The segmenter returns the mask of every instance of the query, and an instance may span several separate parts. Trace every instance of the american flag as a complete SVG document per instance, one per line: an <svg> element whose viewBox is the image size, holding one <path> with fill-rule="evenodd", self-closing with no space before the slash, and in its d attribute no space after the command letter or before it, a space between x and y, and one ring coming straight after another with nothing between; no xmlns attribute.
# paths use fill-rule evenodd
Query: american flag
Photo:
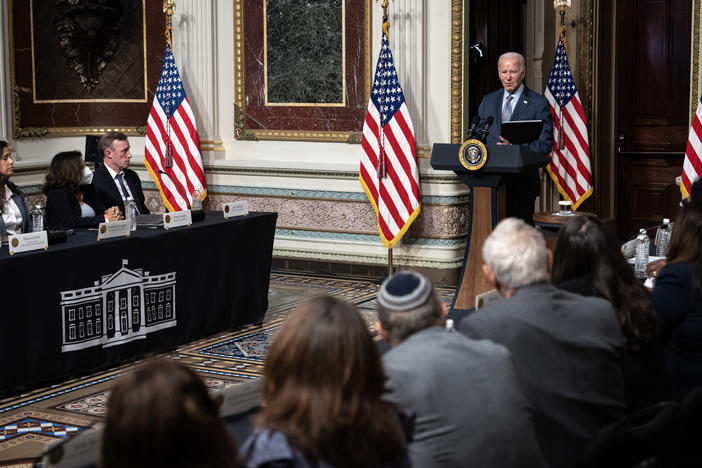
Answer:
<svg viewBox="0 0 702 468"><path fill-rule="evenodd" d="M413 127L402 89L398 80L386 32L387 22L383 27L382 44L377 65L363 129L359 180L376 212L380 237L387 248L391 248L400 240L420 211L421 205L420 200L417 163Z"/></svg>
<svg viewBox="0 0 702 468"><path fill-rule="evenodd" d="M547 167L549 173L563 197L572 202L573 210L577 209L582 202L593 193L588 133L585 115L570 69L562 35L556 50L554 64L550 74L545 94L549 103L554 125L554 140L551 161Z"/></svg>
<svg viewBox="0 0 702 468"><path fill-rule="evenodd" d="M680 185L680 189L684 198L689 197L692 183L696 181L702 174L702 98L697 107L697 109L690 128L686 150L686 154L683 165L682 180Z"/></svg>
<svg viewBox="0 0 702 468"><path fill-rule="evenodd" d="M161 193L164 203L169 211L183 210L188 208L192 200L192 194L196 189L202 193L201 200L206 196L206 185L195 120L179 74L175 62L170 45L167 40L161 73L153 103L147 122L145 153L145 164Z"/></svg>

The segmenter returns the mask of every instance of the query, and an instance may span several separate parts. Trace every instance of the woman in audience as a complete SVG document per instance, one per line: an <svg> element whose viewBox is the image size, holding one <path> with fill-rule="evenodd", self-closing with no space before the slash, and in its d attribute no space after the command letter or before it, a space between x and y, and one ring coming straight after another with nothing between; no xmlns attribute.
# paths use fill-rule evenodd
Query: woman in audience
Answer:
<svg viewBox="0 0 702 468"><path fill-rule="evenodd" d="M14 235L24 233L31 232L31 226L29 222L29 214L25 202L23 193L16 185L9 181L9 177L13 174L13 167L14 163L8 143L4 140L0 140L0 240L6 241L8 235Z"/></svg>
<svg viewBox="0 0 702 468"><path fill-rule="evenodd" d="M386 378L377 349L357 309L352 305L332 297L321 297L299 307L282 327L267 356L263 390L263 407L256 423L257 428L240 449L241 459L250 467L301 467L305 466L344 467L408 467L407 449L399 414L395 406L382 400Z"/></svg>
<svg viewBox="0 0 702 468"><path fill-rule="evenodd" d="M85 164L79 151L68 151L56 154L52 159L43 189L47 197L46 208L46 216L49 229L70 229L76 227L97 227L102 221L116 221L123 218L120 210L115 206L105 210L92 182L92 172Z"/></svg>
<svg viewBox="0 0 702 468"><path fill-rule="evenodd" d="M664 344L665 360L667 368L673 382L676 397L682 398L694 387L702 384L702 201L694 201L685 205L675 223L667 255L667 264L656 277L652 297L661 327L661 336Z"/></svg>
<svg viewBox="0 0 702 468"><path fill-rule="evenodd" d="M632 269L621 253L614 235L596 218L585 216L576 216L563 225L560 231L555 248L551 276L552 283L562 289L588 296L598 296L610 301L616 313L625 342L624 359L627 384L627 399L630 409L638 409L670 397L670 384L665 370L662 345L659 338L653 304L647 291L635 277Z"/></svg>
<svg viewBox="0 0 702 468"><path fill-rule="evenodd" d="M101 468L122 468L195 467L200 468L239 467L234 443L218 413L218 409L200 378L192 371L184 366L168 360L154 360L144 365L132 373L124 376L110 392L103 436L100 463Z"/></svg>

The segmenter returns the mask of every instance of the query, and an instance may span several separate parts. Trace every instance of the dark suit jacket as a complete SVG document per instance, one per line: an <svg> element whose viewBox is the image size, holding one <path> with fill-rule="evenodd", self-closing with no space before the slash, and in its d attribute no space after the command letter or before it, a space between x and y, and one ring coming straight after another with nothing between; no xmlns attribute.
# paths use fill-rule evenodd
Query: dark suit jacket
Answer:
<svg viewBox="0 0 702 468"><path fill-rule="evenodd" d="M32 224L30 218L31 217L26 205L23 191L13 183L8 181L7 187L9 187L13 194L11 198L15 203L20 211L22 219L22 233L27 233L32 232ZM6 237L6 226L0 212L0 238Z"/></svg>
<svg viewBox="0 0 702 468"><path fill-rule="evenodd" d="M474 338L489 339L504 346L511 352L519 381L533 412L536 434L542 451L550 466L562 468L574 467L587 444L604 426L611 424L627 414L625 383L622 368L623 339L612 306L603 299L572 294L547 283L538 283L518 289L511 298L500 300L466 317L460 324L461 331Z"/></svg>
<svg viewBox="0 0 702 468"><path fill-rule="evenodd" d="M115 183L105 165L103 164L94 172L93 183L105 207L118 206L123 214L126 216L124 204L119 191ZM133 196L139 210L140 214L148 214L150 213L145 204L145 198L142 189L140 180L136 172L129 169L124 169L124 180L127 184Z"/></svg>
<svg viewBox="0 0 702 468"><path fill-rule="evenodd" d="M47 194L46 209L46 217L48 229L52 230L96 227L102 222L104 222L104 214L105 208L100 198L97 194L94 186L94 184L80 186L80 189L83 194L83 201L92 207L96 214L94 217L81 217L81 210L80 205L74 194L66 187L55 187L49 190Z"/></svg>
<svg viewBox="0 0 702 468"><path fill-rule="evenodd" d="M383 364L389 379L387 399L415 414L414 438L409 445L410 458L413 466L427 468L470 466L512 468L536 468L546 466L539 449L527 403L519 385L510 354L506 348L486 340L472 340L459 333L434 326L415 333L383 355Z"/></svg>
<svg viewBox="0 0 702 468"><path fill-rule="evenodd" d="M702 293L695 284L696 276L699 266L688 262L675 262L664 267L658 275L652 293L652 297L661 329L666 365L677 395L680 399L697 385L702 385Z"/></svg>
<svg viewBox="0 0 702 468"><path fill-rule="evenodd" d="M548 102L542 95L530 89L525 85L521 95L514 108L510 121L523 120L542 120L544 124L539 139L529 143L528 148L532 151L544 154L551 154L553 142L553 123ZM502 88L485 96L480 104L478 112L481 120L478 128L483 128L489 115L495 119L489 129L487 140L488 145L495 145L499 140L501 125L502 100L504 95L504 89ZM538 169L522 175L514 182L522 185L517 188L523 195L536 197L540 192Z"/></svg>

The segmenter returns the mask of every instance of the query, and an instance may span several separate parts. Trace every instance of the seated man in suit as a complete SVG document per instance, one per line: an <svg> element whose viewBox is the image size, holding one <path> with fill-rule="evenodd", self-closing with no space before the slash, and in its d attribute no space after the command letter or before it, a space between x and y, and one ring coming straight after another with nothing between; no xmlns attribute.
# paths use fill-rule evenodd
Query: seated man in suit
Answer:
<svg viewBox="0 0 702 468"><path fill-rule="evenodd" d="M95 187L105 206L117 206L126 217L125 202L128 198L134 199L139 214L150 214L145 204L145 199L138 175L132 170L128 169L129 163L132 156L128 139L126 135L120 132L109 132L100 139L98 147L100 153L103 157L103 164L94 172L93 181Z"/></svg>
<svg viewBox="0 0 702 468"><path fill-rule="evenodd" d="M504 346L511 352L519 381L532 410L537 439L549 466L563 468L574 467L587 444L601 428L615 422L627 413L625 383L622 367L623 340L613 307L606 300L594 297L585 297L556 288L548 282L552 258L540 233L519 219L507 218L499 223L483 246L483 272L503 298L468 316L460 324L460 330L475 339L488 339Z"/></svg>
<svg viewBox="0 0 702 468"><path fill-rule="evenodd" d="M528 120L543 120L542 131L538 139L529 143L528 148L535 153L551 154L553 142L553 120L547 100L540 94L526 87L523 82L525 75L525 63L523 55L513 52L508 52L500 56L498 63L498 74L503 87L485 96L480 104L478 112L481 120L478 128L482 128L486 123L487 117L492 116L494 120L489 129L487 144L507 145L511 143L500 136L502 123L507 121ZM520 175L506 185L506 213L508 217L519 217L529 224L533 224L533 218L535 199L541 193L538 169Z"/></svg>
<svg viewBox="0 0 702 468"><path fill-rule="evenodd" d="M385 281L377 295L378 328L382 337L394 347L383 356L384 367L389 378L387 399L416 414L414 436L409 445L411 465L424 468L473 466L503 468L536 468L545 466L536 438L525 398L519 386L509 350L486 340L472 340L459 333L445 330L447 308L439 300L430 282L423 276L414 272L401 272Z"/></svg>

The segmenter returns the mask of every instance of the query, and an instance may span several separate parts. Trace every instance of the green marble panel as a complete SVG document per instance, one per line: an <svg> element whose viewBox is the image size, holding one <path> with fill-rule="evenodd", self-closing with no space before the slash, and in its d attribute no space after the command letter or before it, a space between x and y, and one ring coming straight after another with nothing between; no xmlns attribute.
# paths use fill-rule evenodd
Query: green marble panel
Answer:
<svg viewBox="0 0 702 468"><path fill-rule="evenodd" d="M344 74L343 51L343 0L266 0L267 94L268 103L343 103L343 80Z"/></svg>

